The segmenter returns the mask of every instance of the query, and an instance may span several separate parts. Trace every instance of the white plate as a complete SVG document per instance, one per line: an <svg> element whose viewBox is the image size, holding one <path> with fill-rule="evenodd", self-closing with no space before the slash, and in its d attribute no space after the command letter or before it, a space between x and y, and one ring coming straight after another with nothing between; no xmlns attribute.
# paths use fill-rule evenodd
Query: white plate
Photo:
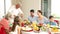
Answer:
<svg viewBox="0 0 60 34"><path fill-rule="evenodd" d="M32 28L27 28L23 27L22 30L32 30Z"/></svg>

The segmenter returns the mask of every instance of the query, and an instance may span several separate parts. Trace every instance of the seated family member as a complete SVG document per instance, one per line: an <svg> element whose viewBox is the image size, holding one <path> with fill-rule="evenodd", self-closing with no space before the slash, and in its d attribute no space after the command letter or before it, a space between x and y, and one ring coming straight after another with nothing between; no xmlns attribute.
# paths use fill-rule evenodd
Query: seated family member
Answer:
<svg viewBox="0 0 60 34"><path fill-rule="evenodd" d="M14 19L14 24L13 22L12 30L10 31L13 31L9 33L11 34L20 34L21 32L20 21L19 17L17 15Z"/></svg>
<svg viewBox="0 0 60 34"><path fill-rule="evenodd" d="M20 19L20 22L23 22L25 19L24 14L22 12L21 14L19 13L18 15Z"/></svg>
<svg viewBox="0 0 60 34"><path fill-rule="evenodd" d="M2 26L0 26L0 30L2 28L3 31L0 34L3 34L4 33L4 30L6 34L9 34L9 21L8 20L9 20L9 15L7 14L5 15L5 17L0 21L0 25L2 25ZM3 28L2 27L3 27Z"/></svg>
<svg viewBox="0 0 60 34"><path fill-rule="evenodd" d="M9 26L12 27L14 20L14 18L10 12L6 13L8 14L9 20L8 19L9 23Z"/></svg>
<svg viewBox="0 0 60 34"><path fill-rule="evenodd" d="M58 25L56 24L58 23L54 22L54 18L55 17L51 16L49 18L49 23L47 24L54 25Z"/></svg>
<svg viewBox="0 0 60 34"><path fill-rule="evenodd" d="M42 15L42 11L40 10L38 10L37 13L38 17L37 20L38 24L41 23L45 24L48 23L48 19L46 17Z"/></svg>
<svg viewBox="0 0 60 34"><path fill-rule="evenodd" d="M30 10L30 16L28 18L29 21L32 22L37 21L37 17L34 15L34 10Z"/></svg>

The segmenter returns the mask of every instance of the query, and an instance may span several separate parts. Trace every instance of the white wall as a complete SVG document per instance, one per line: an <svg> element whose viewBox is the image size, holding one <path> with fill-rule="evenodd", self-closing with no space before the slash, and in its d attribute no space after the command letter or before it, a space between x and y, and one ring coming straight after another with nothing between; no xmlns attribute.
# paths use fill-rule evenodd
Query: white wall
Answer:
<svg viewBox="0 0 60 34"><path fill-rule="evenodd" d="M7 0L6 3L6 11L8 11L11 5L16 5L14 4L20 3L22 5L21 8L27 18L28 14L29 16L29 11L32 9L36 10L35 11L39 9L41 10L41 0Z"/></svg>
<svg viewBox="0 0 60 34"><path fill-rule="evenodd" d="M11 6L11 5L15 5L16 3L20 3L21 2L22 3L21 9L22 9L22 11L24 12L25 15L27 17L29 15L29 12L31 9L34 9L35 11L39 9L41 10L41 0L5 0L6 3L6 14ZM0 14L4 14L4 0L0 0L2 2L0 3L0 7L2 8L0 10L2 10L0 11ZM2 13L1 11L3 11ZM3 2L3 3L2 3ZM2 3L2 4L1 3Z"/></svg>
<svg viewBox="0 0 60 34"><path fill-rule="evenodd" d="M29 11L32 9L36 10L35 11L39 9L41 10L41 0L22 0L22 8L21 6L23 13L24 11L25 16L27 17L29 15Z"/></svg>

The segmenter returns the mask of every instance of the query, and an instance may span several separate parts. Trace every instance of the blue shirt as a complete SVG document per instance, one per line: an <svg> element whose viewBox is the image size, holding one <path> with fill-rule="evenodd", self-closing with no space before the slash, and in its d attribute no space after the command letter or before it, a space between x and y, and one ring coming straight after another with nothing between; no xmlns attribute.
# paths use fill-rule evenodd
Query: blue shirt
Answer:
<svg viewBox="0 0 60 34"><path fill-rule="evenodd" d="M29 16L28 19L31 23L32 22L37 21L37 16L31 17L33 16Z"/></svg>
<svg viewBox="0 0 60 34"><path fill-rule="evenodd" d="M38 24L41 23L42 23L46 24L50 21L45 17L44 16L42 20L37 19Z"/></svg>
<svg viewBox="0 0 60 34"><path fill-rule="evenodd" d="M56 27L57 24L58 23L49 21L48 24L53 25L55 25Z"/></svg>

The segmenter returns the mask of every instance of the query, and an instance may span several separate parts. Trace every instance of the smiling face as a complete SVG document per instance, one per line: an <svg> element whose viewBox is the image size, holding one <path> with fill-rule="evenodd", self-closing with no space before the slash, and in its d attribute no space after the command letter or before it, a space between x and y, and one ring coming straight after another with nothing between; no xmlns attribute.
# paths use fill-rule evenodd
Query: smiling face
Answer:
<svg viewBox="0 0 60 34"><path fill-rule="evenodd" d="M41 16L42 14L41 10L38 10L37 13L38 16Z"/></svg>
<svg viewBox="0 0 60 34"><path fill-rule="evenodd" d="M39 15L39 12L37 12L37 15Z"/></svg>
<svg viewBox="0 0 60 34"><path fill-rule="evenodd" d="M50 20L50 21L54 21L54 17L53 16Z"/></svg>
<svg viewBox="0 0 60 34"><path fill-rule="evenodd" d="M30 10L30 16L32 16L33 18L34 14L34 10Z"/></svg>
<svg viewBox="0 0 60 34"><path fill-rule="evenodd" d="M51 17L50 15L49 20L53 22L54 21L54 17L52 15Z"/></svg>
<svg viewBox="0 0 60 34"><path fill-rule="evenodd" d="M37 11L37 15L40 16L42 14L38 12Z"/></svg>
<svg viewBox="0 0 60 34"><path fill-rule="evenodd" d="M32 12L29 13L31 14L29 15L34 16L34 13Z"/></svg>
<svg viewBox="0 0 60 34"><path fill-rule="evenodd" d="M16 8L17 10L20 6L20 4L16 4Z"/></svg>

